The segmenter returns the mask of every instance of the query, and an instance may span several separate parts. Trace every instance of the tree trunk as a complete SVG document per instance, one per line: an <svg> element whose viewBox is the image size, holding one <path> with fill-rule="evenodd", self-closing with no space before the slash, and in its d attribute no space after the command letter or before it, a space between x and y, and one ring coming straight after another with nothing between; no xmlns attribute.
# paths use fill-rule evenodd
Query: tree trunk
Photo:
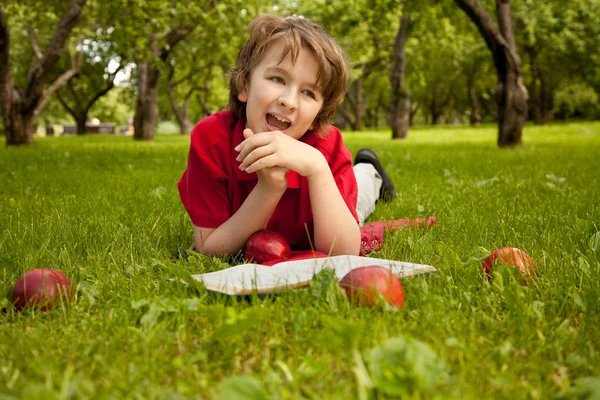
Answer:
<svg viewBox="0 0 600 400"><path fill-rule="evenodd" d="M139 140L150 140L154 139L154 134L155 128L158 118L158 67L152 62L150 63L142 63L138 64L138 95L134 119L134 139Z"/></svg>
<svg viewBox="0 0 600 400"><path fill-rule="evenodd" d="M498 147L509 147L522 144L522 131L527 117L528 97L528 92L522 80L521 67L521 62L517 52L509 0L497 0L496 8L501 34L506 41L507 46L499 54L497 66L499 80L497 93L499 108L499 122L500 120L498 143Z"/></svg>
<svg viewBox="0 0 600 400"><path fill-rule="evenodd" d="M412 127L413 123L413 120L416 114L420 108L421 104L417 102L411 102L410 116L409 123Z"/></svg>
<svg viewBox="0 0 600 400"><path fill-rule="evenodd" d="M527 105L528 93L522 81L521 62L517 52L511 16L509 0L496 0L496 13L498 20L498 24L495 23L485 9L481 6L477 0L453 0L460 7L477 26L493 56L498 78L496 90L498 109L499 129L497 143L499 147L511 147L522 144L522 131L527 115Z"/></svg>
<svg viewBox="0 0 600 400"><path fill-rule="evenodd" d="M29 67L27 81L23 89L17 88L13 80L10 69L10 41L8 23L7 19L2 8L0 6L0 101L6 134L6 146L33 144L33 133L35 119L52 94L74 75L76 71L76 66L64 73L46 89L47 80L49 75L60 56L71 31L79 19L86 0L73 0L56 28L53 36L44 53L40 49L32 33L30 37L33 49L33 57Z"/></svg>
<svg viewBox="0 0 600 400"><path fill-rule="evenodd" d="M469 119L470 119L470 124L476 126L480 124L482 120L482 118L480 110L480 106L479 102L475 88L472 85L469 89L469 97L471 104L471 111Z"/></svg>
<svg viewBox="0 0 600 400"><path fill-rule="evenodd" d="M434 95L430 104L431 122L432 125L439 125L442 123L442 119L444 111L448 103L450 98L449 94L444 98L442 98L444 87L444 83L440 81L436 86Z"/></svg>
<svg viewBox="0 0 600 400"><path fill-rule="evenodd" d="M69 106L65 94L58 90L56 93L59 101L63 107L73 118L76 122L78 135L82 135L87 133L86 128L86 122L88 118L89 111L98 100L111 90L114 86L114 80L118 72L123 68L120 64L114 72L108 74L106 86L100 89L94 88L88 89L89 91L97 89L97 91L90 96L85 96L91 94L87 91L78 93L73 83L73 80L69 80L66 85L71 102L73 106Z"/></svg>
<svg viewBox="0 0 600 400"><path fill-rule="evenodd" d="M537 62L537 53L534 47L528 47L526 50L529 56L532 79L531 82L531 89L529 90L530 96L530 111L531 117L535 122L537 124L543 124L544 120L543 122L541 107L540 91L538 87L539 75L539 66Z"/></svg>
<svg viewBox="0 0 600 400"><path fill-rule="evenodd" d="M188 79L183 79L172 83L172 79L174 75L174 69L171 67L167 83L167 92L169 101L173 112L180 127L181 134L186 135L190 133L189 104L194 91L204 89L198 86L193 86L187 93L184 98L184 101L181 107L177 104L173 90L173 88ZM204 87L208 90L207 82Z"/></svg>
<svg viewBox="0 0 600 400"><path fill-rule="evenodd" d="M30 144L34 143L34 122L35 118L32 113L19 113L21 102L19 93L15 91L12 96L13 100L13 104L9 105L8 112L4 116L4 125L6 133L6 146L18 146ZM4 110L7 107L3 107Z"/></svg>
<svg viewBox="0 0 600 400"><path fill-rule="evenodd" d="M377 82L374 82L366 95L364 95L364 83L367 77L373 72L379 61L379 59L361 64L361 74L351 85L344 99L344 102L339 105L338 109L353 131L359 131L362 127L362 121L364 117L366 108L372 95Z"/></svg>
<svg viewBox="0 0 600 400"><path fill-rule="evenodd" d="M138 95L134 119L134 140L150 140L154 139L155 127L158 120L158 86L159 68L157 63L160 59L163 63L167 59L170 53L177 44L195 29L196 25L179 25L171 27L161 40L164 44L159 48L157 47L158 39L153 33L148 40L148 49L150 56L150 61L137 63L138 75ZM212 6L213 2L209 0L208 4Z"/></svg>
<svg viewBox="0 0 600 400"><path fill-rule="evenodd" d="M85 114L76 118L77 131L77 135L83 135L87 133L86 123L87 119L87 113Z"/></svg>
<svg viewBox="0 0 600 400"><path fill-rule="evenodd" d="M354 100L353 104L354 114L355 118L350 122L351 129L354 131L360 131L362 127L362 121L364 117L363 96L363 78L362 76L354 82L352 93L354 93Z"/></svg>
<svg viewBox="0 0 600 400"><path fill-rule="evenodd" d="M552 110L552 100L551 91L545 78L545 76L539 68L538 72L538 76L540 84L540 93L539 97L540 105L541 117L544 122L553 119L554 114Z"/></svg>
<svg viewBox="0 0 600 400"><path fill-rule="evenodd" d="M472 68L467 69L467 92L468 97L471 107L471 111L469 117L470 124L476 126L480 124L482 120L481 111L481 106L477 94L475 87L476 71L476 67L474 64Z"/></svg>
<svg viewBox="0 0 600 400"><path fill-rule="evenodd" d="M403 15L400 20L400 25L396 37L394 45L394 57L390 73L391 91L391 100L389 121L392 129L392 139L404 139L407 137L410 123L411 96L406 87L405 82L406 60L405 46L408 36L409 15Z"/></svg>

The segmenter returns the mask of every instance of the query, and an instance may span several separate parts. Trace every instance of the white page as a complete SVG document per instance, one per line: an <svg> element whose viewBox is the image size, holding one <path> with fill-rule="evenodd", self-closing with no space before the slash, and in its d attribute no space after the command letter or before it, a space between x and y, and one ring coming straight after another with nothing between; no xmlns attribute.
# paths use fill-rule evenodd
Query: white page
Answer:
<svg viewBox="0 0 600 400"><path fill-rule="evenodd" d="M347 274L352 269L364 266L377 265L390 268L393 273L400 278L437 271L433 266L398 261L366 257L342 255L324 258L308 259L282 262L270 267L257 264L244 264L211 273L192 275L193 278L204 283L207 289L228 294L247 294L255 291L261 293L285 290L306 285L312 280L313 276L324 268L331 268L335 270L335 274L338 280Z"/></svg>

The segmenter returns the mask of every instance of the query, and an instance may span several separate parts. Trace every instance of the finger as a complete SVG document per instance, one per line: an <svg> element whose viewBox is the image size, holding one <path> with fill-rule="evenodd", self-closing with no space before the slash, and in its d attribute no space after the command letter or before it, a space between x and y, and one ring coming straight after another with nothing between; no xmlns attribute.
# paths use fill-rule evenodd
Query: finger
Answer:
<svg viewBox="0 0 600 400"><path fill-rule="evenodd" d="M243 135L245 139L249 139L250 137L254 136L254 132L249 128L245 128L243 132ZM244 148L246 141L246 140L244 140L234 148L234 150L239 152Z"/></svg>
<svg viewBox="0 0 600 400"><path fill-rule="evenodd" d="M241 161L247 157L250 153L256 149L262 147L267 146L272 143L272 138L268 135L254 135L254 136L243 141L238 147L240 147L238 156L236 158L237 161Z"/></svg>
<svg viewBox="0 0 600 400"><path fill-rule="evenodd" d="M245 130L244 128L243 135L246 140L254 135L254 133L251 128L246 128Z"/></svg>
<svg viewBox="0 0 600 400"><path fill-rule="evenodd" d="M272 155L273 151L270 146L262 146L255 149L250 152L242 159L239 168L244 171L249 166L262 158Z"/></svg>
<svg viewBox="0 0 600 400"><path fill-rule="evenodd" d="M273 167L277 166L277 159L276 155L272 154L261 158L252 163L244 169L246 173L251 173L256 172L262 169Z"/></svg>

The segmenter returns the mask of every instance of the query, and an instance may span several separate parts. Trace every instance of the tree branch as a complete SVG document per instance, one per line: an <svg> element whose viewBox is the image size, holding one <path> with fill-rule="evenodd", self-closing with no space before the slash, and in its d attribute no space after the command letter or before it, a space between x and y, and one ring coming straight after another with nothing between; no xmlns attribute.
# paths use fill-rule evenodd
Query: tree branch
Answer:
<svg viewBox="0 0 600 400"><path fill-rule="evenodd" d="M346 121L348 123L352 126L354 125L354 121L352 117L347 110L344 104L343 103L339 103L337 109L341 112L342 116Z"/></svg>
<svg viewBox="0 0 600 400"><path fill-rule="evenodd" d="M178 105L174 97L173 93L173 89L170 81L168 81L167 86L167 92L170 103L174 113L178 121L182 121L183 118L182 111Z"/></svg>
<svg viewBox="0 0 600 400"><path fill-rule="evenodd" d="M57 27L51 40L39 63L33 64L29 71L27 88L25 92L26 96L24 104L24 110L39 109L37 102L40 96L43 92L46 78L59 58L72 29L75 25L81 14L83 7L87 0L72 0L71 4Z"/></svg>
<svg viewBox="0 0 600 400"><path fill-rule="evenodd" d="M43 55L35 37L35 33L32 27L28 25L28 34L31 45L34 52L34 54L38 60L42 59Z"/></svg>
<svg viewBox="0 0 600 400"><path fill-rule="evenodd" d="M13 86L9 62L10 58L10 39L7 20L2 7L0 5L0 105L4 113L8 111L4 109L11 103L12 86Z"/></svg>
<svg viewBox="0 0 600 400"><path fill-rule="evenodd" d="M194 75L207 68L212 65L211 64L207 64L200 67L194 68L187 74L181 78L171 83L173 87L177 86L190 78Z"/></svg>
<svg viewBox="0 0 600 400"><path fill-rule="evenodd" d="M82 102L80 99L78 94L73 85L73 81L69 80L66 84L67 87L73 98L75 103L75 108L77 109L77 113L82 111Z"/></svg>
<svg viewBox="0 0 600 400"><path fill-rule="evenodd" d="M86 106L85 111L88 112L96 101L103 96L108 92L114 87L114 80L116 76L116 75L123 67L124 66L120 65L119 66L114 72L109 74L108 76L107 83L106 87L101 90L94 95L90 100Z"/></svg>
<svg viewBox="0 0 600 400"><path fill-rule="evenodd" d="M368 107L368 105L373 94L377 84L381 78L381 75L379 75L368 89L363 102L363 107Z"/></svg>
<svg viewBox="0 0 600 400"><path fill-rule="evenodd" d="M519 58L514 49L502 34L497 24L494 22L489 14L481 5L477 0L454 0L455 2L477 26L479 31L493 55L496 64L497 66L501 57L499 53L502 49L506 54L506 59L516 66L520 65Z"/></svg>
<svg viewBox="0 0 600 400"><path fill-rule="evenodd" d="M65 72L61 75L44 91L43 95L37 104L33 112L33 115L36 116L41 112L54 93L62 86L74 76L78 73L80 64L82 60L83 55L83 51L80 51L77 60L75 60L75 57L71 56L71 69Z"/></svg>
<svg viewBox="0 0 600 400"><path fill-rule="evenodd" d="M178 25L171 28L169 32L164 37L166 43L159 51L159 58L164 62L168 57L171 51L176 44L183 39L195 29L197 25Z"/></svg>
<svg viewBox="0 0 600 400"><path fill-rule="evenodd" d="M71 108L63 97L61 93L60 87L56 92L57 96L58 99L61 104L67 111L70 115L71 114L74 118L76 115L75 111Z"/></svg>

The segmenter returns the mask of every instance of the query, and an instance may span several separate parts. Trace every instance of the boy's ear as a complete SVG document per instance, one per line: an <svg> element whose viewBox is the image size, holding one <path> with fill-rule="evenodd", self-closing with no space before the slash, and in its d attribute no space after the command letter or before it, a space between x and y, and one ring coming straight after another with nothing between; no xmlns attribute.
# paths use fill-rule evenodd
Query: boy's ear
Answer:
<svg viewBox="0 0 600 400"><path fill-rule="evenodd" d="M239 93L237 97L239 101L243 102L241 103L246 103L248 99L247 92L248 91L244 90L243 91Z"/></svg>

